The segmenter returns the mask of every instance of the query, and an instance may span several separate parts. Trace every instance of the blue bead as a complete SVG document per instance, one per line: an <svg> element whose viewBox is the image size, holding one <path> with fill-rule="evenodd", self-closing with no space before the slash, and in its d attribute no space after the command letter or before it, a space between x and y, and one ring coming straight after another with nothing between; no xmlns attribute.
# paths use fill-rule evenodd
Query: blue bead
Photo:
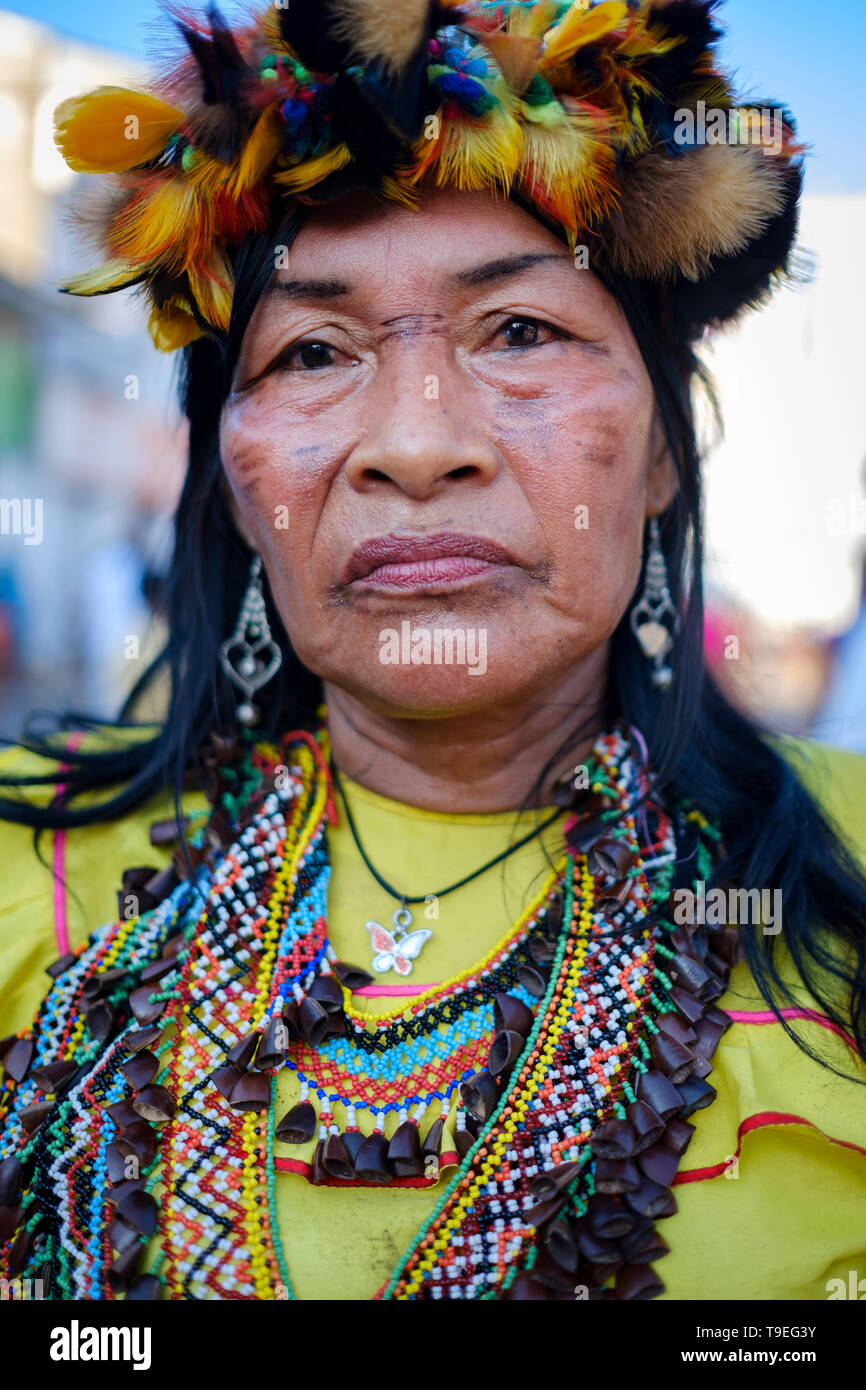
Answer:
<svg viewBox="0 0 866 1390"><path fill-rule="evenodd" d="M457 98L463 98L465 82L462 76L457 73L445 73L438 76L437 82L442 91Z"/></svg>

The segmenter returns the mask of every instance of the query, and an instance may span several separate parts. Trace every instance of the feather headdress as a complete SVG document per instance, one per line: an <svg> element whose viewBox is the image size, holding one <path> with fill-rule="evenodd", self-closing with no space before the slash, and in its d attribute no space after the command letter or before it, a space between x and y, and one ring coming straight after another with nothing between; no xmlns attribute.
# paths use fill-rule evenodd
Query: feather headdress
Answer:
<svg viewBox="0 0 866 1390"><path fill-rule="evenodd" d="M691 331L727 319L759 298L788 265L801 183L800 152L788 114L770 106L740 110L714 60L716 0L336 0L276 0L256 21L230 30L213 3L202 16L174 13L186 56L147 93L106 86L62 103L55 113L55 142L73 170L113 176L114 188L99 229L105 264L65 283L66 292L91 296L138 284L151 300L150 330L157 347L171 351L206 333L225 333L232 311L232 252L296 202L320 203L360 188L414 205L422 177L463 189L492 188L519 198L566 238L572 250L585 243L599 269L668 285Z"/></svg>

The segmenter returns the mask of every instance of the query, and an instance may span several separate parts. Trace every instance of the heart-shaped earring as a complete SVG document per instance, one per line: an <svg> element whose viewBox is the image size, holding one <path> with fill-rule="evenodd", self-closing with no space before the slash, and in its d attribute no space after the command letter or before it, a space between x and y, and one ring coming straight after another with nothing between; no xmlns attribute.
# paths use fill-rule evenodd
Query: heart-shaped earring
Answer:
<svg viewBox="0 0 866 1390"><path fill-rule="evenodd" d="M237 706L236 713L239 722L249 726L258 722L259 710L252 702L252 696L269 681L281 666L283 658L281 649L271 634L261 582L262 557L256 554L251 565L248 584L234 632L219 648L219 658L224 671L246 698Z"/></svg>
<svg viewBox="0 0 866 1390"><path fill-rule="evenodd" d="M649 544L647 552L643 592L630 613L630 624L645 656L655 663L651 678L656 688L667 689L671 682L673 674L671 667L664 662L664 658L671 649L680 627L680 616L669 592L665 560L660 541L658 522L654 516L649 523Z"/></svg>
<svg viewBox="0 0 866 1390"><path fill-rule="evenodd" d="M669 632L661 623L650 620L639 625L636 630L636 636L647 658L652 659L658 656L664 656L672 645L672 640Z"/></svg>

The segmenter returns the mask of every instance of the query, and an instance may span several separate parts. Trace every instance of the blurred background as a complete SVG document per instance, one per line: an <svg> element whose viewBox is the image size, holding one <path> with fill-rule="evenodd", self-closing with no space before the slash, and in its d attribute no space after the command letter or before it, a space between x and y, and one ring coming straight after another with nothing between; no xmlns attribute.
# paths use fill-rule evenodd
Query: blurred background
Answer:
<svg viewBox="0 0 866 1390"><path fill-rule="evenodd" d="M14 735L33 708L73 708L110 716L160 640L154 600L170 547L171 516L182 478L185 436L174 400L174 362L153 351L136 299L120 294L89 301L58 295L57 282L94 262L69 216L86 177L71 174L53 147L52 113L59 100L104 85L134 85L145 80L148 58L161 52L156 0L76 0L62 8L45 0L22 0L0 11L0 733ZM856 109L866 51L866 5L848 0L728 0L720 16L731 32L722 49L744 102L789 106L810 149L800 243L810 280L780 291L773 305L738 329L705 341L702 354L715 380L725 430L722 438L706 410L707 656L732 697L774 729L802 733L866 754L866 399L860 346L866 315L866 156ZM220 7L229 18L244 10L227 0Z"/></svg>

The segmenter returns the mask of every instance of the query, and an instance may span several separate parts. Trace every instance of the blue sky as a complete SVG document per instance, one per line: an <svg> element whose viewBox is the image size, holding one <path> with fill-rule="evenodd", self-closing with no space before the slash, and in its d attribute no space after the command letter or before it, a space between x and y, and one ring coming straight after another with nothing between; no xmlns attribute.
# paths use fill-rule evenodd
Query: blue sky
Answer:
<svg viewBox="0 0 866 1390"><path fill-rule="evenodd" d="M726 66L738 75L738 89L747 97L758 97L787 105L797 118L800 134L812 147L807 176L810 191L823 193L866 192L866 143L864 139L862 99L866 61L866 3L862 0L726 0L720 15L730 32L723 49ZM66 34L143 57L154 50L154 18L160 13L155 0L76 0L59 7L56 0L10 0L6 8L39 20ZM237 0L223 0L221 7L227 16L244 10Z"/></svg>

